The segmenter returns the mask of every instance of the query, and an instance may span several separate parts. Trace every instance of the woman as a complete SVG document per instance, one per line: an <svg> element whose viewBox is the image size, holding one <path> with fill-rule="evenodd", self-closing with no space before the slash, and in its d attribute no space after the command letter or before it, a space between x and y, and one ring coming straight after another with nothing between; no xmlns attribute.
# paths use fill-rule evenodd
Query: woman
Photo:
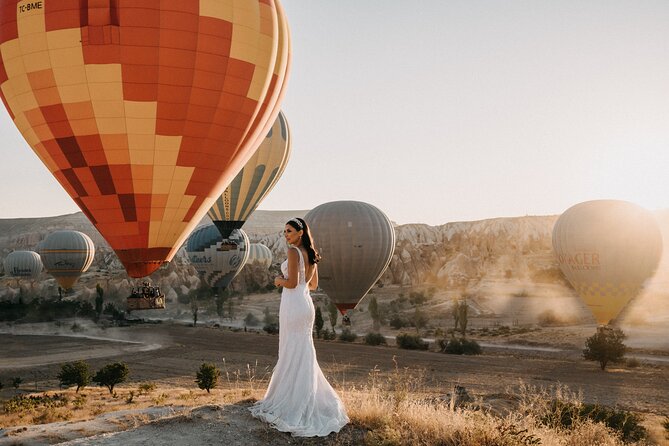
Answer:
<svg viewBox="0 0 669 446"><path fill-rule="evenodd" d="M279 316L280 327L279 342L279 357L264 398L250 409L253 415L269 423L278 430L302 437L323 436L339 431L349 421L342 402L324 376L317 362L312 335L315 311L309 291L318 288L317 262L321 259L314 247L312 238L306 222L300 218L293 218L285 224L284 235L289 246L287 258L280 267L284 276L275 278L274 285L283 287Z"/></svg>

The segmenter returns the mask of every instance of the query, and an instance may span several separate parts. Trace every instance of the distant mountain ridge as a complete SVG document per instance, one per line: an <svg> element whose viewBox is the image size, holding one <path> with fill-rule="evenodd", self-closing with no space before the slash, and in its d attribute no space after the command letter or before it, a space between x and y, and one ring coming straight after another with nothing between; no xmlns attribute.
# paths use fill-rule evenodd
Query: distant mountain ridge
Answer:
<svg viewBox="0 0 669 446"><path fill-rule="evenodd" d="M539 296L575 296L574 292L564 278L553 255L551 239L553 227L558 216L527 216L523 217L496 218L469 222L455 222L437 226L422 224L395 225L396 235L396 249L389 268L380 280L381 284L413 288L435 288L444 298L465 294L479 296L484 300L496 296L529 293ZM57 217L0 220L0 263L12 250L33 249L50 232L60 229L73 229L89 234L96 246L96 255L92 267L80 280L78 288L83 296L94 296L95 284L102 279L122 296L133 285L113 251L81 212ZM285 258L286 245L282 233L284 223L295 216L303 217L307 210L279 211L259 211L254 213L244 227L252 242L261 242L272 250L275 266ZM182 248L173 261L152 275L151 279L166 289L173 298L187 294L192 287L198 286L199 279ZM272 273L246 267L232 285L235 290L243 292L270 282ZM665 255L649 288L660 295L669 287L669 256ZM656 215L669 253L669 211L658 211ZM10 279L0 279L0 298L16 296L16 291ZM53 291L56 282L44 273L37 286ZM209 224L210 220L206 216L199 225Z"/></svg>

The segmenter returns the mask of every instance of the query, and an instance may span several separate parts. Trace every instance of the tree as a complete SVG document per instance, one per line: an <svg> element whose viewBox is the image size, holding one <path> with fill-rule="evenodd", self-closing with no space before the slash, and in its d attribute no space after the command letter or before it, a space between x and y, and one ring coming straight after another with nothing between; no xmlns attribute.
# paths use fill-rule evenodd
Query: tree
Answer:
<svg viewBox="0 0 669 446"><path fill-rule="evenodd" d="M602 370L604 370L608 362L618 362L622 360L626 351L626 347L623 342L626 337L622 330L616 328L605 326L607 327L599 327L596 334L586 339L585 347L583 354L584 359L599 362Z"/></svg>
<svg viewBox="0 0 669 446"><path fill-rule="evenodd" d="M12 380L12 386L17 390L23 381L22 378L18 377L14 377Z"/></svg>
<svg viewBox="0 0 669 446"><path fill-rule="evenodd" d="M99 320L103 310L103 305L104 301L103 298L104 294L104 290L99 283L97 284L96 285L96 289L97 295L95 301L95 308L96 320Z"/></svg>
<svg viewBox="0 0 669 446"><path fill-rule="evenodd" d="M192 296L190 302L190 306L192 314L193 320L193 327L195 327L197 323L199 306L198 308L197 300L195 296Z"/></svg>
<svg viewBox="0 0 669 446"><path fill-rule="evenodd" d="M91 380L89 369L89 365L83 361L76 361L76 362L65 364L61 367L61 370L57 377L60 381L60 387L68 387L73 385L77 385L76 392L78 393L80 389L88 385Z"/></svg>
<svg viewBox="0 0 669 446"><path fill-rule="evenodd" d="M453 309L453 313L455 325L454 330L460 329L462 336L466 336L466 330L468 323L468 307L466 299L462 299L454 302Z"/></svg>
<svg viewBox="0 0 669 446"><path fill-rule="evenodd" d="M200 368L196 374L196 382L199 388L205 390L210 394L210 389L215 388L217 384L218 378L220 376L220 372L214 364L206 363L202 363Z"/></svg>
<svg viewBox="0 0 669 446"><path fill-rule="evenodd" d="M216 312L220 319L224 316L224 305L226 297L224 294L225 293L215 294Z"/></svg>
<svg viewBox="0 0 669 446"><path fill-rule="evenodd" d="M373 330L377 332L380 330L380 315L378 303L376 297L372 297L368 306L368 310L372 319L373 323Z"/></svg>
<svg viewBox="0 0 669 446"><path fill-rule="evenodd" d="M339 311L336 306L331 300L328 307L329 316L329 320L331 324L332 328L333 332L337 323L337 322Z"/></svg>
<svg viewBox="0 0 669 446"><path fill-rule="evenodd" d="M229 299L228 302L227 307L228 305L228 318L233 321L235 313L234 310L234 304L232 299Z"/></svg>
<svg viewBox="0 0 669 446"><path fill-rule="evenodd" d="M428 319L426 315L422 312L420 310L417 306L415 310L412 320L418 334L420 331L420 329L425 328L428 322Z"/></svg>
<svg viewBox="0 0 669 446"><path fill-rule="evenodd" d="M269 307L266 306L263 313L264 313L264 319L263 321L265 325L272 325L277 323L278 322L276 316L270 313Z"/></svg>
<svg viewBox="0 0 669 446"><path fill-rule="evenodd" d="M321 332L323 328L324 324L324 322L321 311L320 306L317 306L315 312L314 328L315 328L317 336L319 339L321 336Z"/></svg>
<svg viewBox="0 0 669 446"><path fill-rule="evenodd" d="M129 372L129 370L126 364L122 362L118 362L114 363L108 364L98 371L93 378L93 381L100 386L106 386L109 390L110 394L113 394L114 386L125 381Z"/></svg>

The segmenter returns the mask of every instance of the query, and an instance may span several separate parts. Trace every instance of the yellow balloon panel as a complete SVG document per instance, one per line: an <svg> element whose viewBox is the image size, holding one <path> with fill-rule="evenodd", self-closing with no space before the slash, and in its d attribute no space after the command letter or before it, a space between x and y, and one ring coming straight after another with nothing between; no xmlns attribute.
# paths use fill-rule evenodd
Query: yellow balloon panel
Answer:
<svg viewBox="0 0 669 446"><path fill-rule="evenodd" d="M568 280L590 309L599 323L606 324L617 317L625 306L641 291L646 281L654 274L662 254L662 239L656 220L651 213L632 203L614 200L598 200L578 204L564 212L556 222L553 232L553 247L559 266Z"/></svg>

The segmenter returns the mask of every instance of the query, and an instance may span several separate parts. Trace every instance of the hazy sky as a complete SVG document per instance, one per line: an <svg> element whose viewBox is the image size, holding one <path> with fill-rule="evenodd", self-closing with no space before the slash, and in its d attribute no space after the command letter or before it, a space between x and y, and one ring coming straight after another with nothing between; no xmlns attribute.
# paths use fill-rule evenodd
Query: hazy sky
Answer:
<svg viewBox="0 0 669 446"><path fill-rule="evenodd" d="M281 180L259 209L308 209L331 200L352 199L374 203L398 223L421 222L432 224L504 216L558 214L573 204L590 199L611 198L630 200L650 209L669 208L669 1L578 1L316 0L283 0L293 37L293 65L283 109L292 129L293 155ZM0 119L4 158L0 166L1 218L57 215L79 210L28 147L3 109Z"/></svg>

